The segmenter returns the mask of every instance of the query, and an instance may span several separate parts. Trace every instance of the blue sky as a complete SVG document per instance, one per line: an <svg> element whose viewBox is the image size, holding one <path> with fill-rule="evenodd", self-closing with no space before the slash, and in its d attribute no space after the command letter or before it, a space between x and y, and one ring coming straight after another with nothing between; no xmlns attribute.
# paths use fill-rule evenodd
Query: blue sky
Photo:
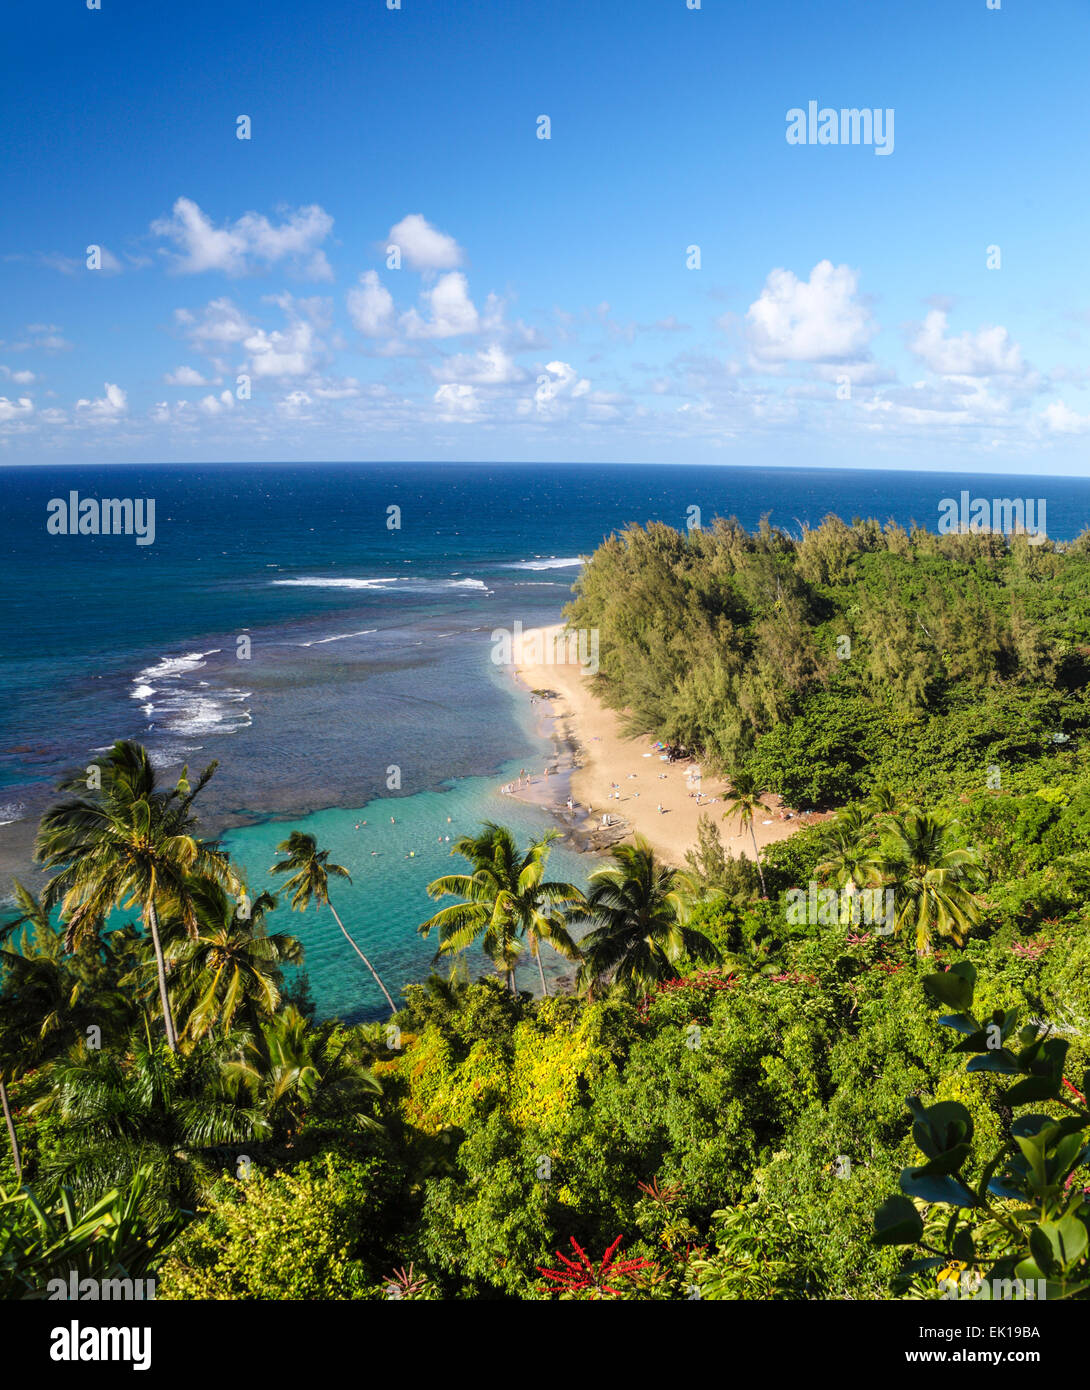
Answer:
<svg viewBox="0 0 1090 1390"><path fill-rule="evenodd" d="M918 1L704 0L693 10L682 0L424 0L233 4L41 1L10 13L1 99L5 149L0 247L0 462L261 459L515 459L914 467L1083 474L1090 433L1090 307L1084 101L1090 10L1084 0ZM893 146L787 143L789 110L818 108L893 110ZM237 139L238 116L251 117L252 139ZM100 269L86 267L89 245L103 247ZM387 266L389 244L401 248L401 269Z"/></svg>

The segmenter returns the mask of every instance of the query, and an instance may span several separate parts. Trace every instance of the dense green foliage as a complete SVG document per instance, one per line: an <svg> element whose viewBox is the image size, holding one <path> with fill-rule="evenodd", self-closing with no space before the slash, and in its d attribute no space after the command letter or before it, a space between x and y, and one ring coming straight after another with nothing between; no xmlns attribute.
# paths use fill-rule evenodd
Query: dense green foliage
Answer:
<svg viewBox="0 0 1090 1390"><path fill-rule="evenodd" d="M166 1298L527 1299L941 1298L960 1274L1046 1280L1050 1297L1087 1298L1087 1074L1090 1070L1090 773L1082 758L1087 551L829 522L799 542L726 524L686 538L657 526L608 542L585 570L572 619L600 627L604 691L641 727L699 748L734 771L734 815L765 791L841 804L836 817L769 847L758 865L725 852L718 819L704 818L684 871L661 863L646 844L617 846L582 893L548 878L549 836L526 847L492 824L454 846L470 870L434 881L431 897L456 899L426 921L451 972L403 987L389 1022L353 1027L314 1021L274 896L250 903L226 855L198 837L189 785L157 789L139 750L122 745L112 759L119 781L48 821L42 857L61 881L38 902L23 891L0 958L0 1077L14 1132L0 1156L0 1279L10 1294L30 1297L70 1255L85 1270L152 1269ZM294 834L282 845L294 906L325 905L336 868L312 840ZM538 998L516 988L515 967L555 948L573 962L576 993ZM496 973L471 983L459 953L483 941ZM106 911L123 899L144 926L105 931ZM954 1051L932 1012L939 997L963 1043ZM343 923L345 962L371 965ZM835 656L837 634L851 635L851 659ZM175 820L182 838L149 834ZM857 909L889 902L877 919Z"/></svg>
<svg viewBox="0 0 1090 1390"><path fill-rule="evenodd" d="M1055 734L1070 737L1087 726L1090 635L1090 548L1081 540L1065 548L991 534L946 534L830 518L798 540L765 525L753 536L731 521L683 534L661 524L633 527L602 544L583 569L567 614L570 626L599 630L599 691L605 701L624 711L632 727L700 751L713 767L750 772L757 784L799 807L838 804L866 795L877 782L890 782L915 800L941 781L966 789L985 785L991 765L1008 776L1018 763L1047 754Z"/></svg>

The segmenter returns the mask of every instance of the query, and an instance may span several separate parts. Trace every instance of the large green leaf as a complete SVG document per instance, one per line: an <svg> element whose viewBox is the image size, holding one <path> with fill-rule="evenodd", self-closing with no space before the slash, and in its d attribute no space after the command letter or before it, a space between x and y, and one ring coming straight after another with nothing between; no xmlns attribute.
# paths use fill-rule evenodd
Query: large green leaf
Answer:
<svg viewBox="0 0 1090 1390"><path fill-rule="evenodd" d="M1037 1263L1048 1276L1064 1273L1072 1268L1085 1253L1090 1242L1086 1225L1075 1216L1069 1214L1057 1222L1045 1221L1030 1232L1030 1249Z"/></svg>
<svg viewBox="0 0 1090 1390"><path fill-rule="evenodd" d="M975 1207L978 1200L965 1184L950 1176L929 1175L921 1171L905 1167L900 1176L900 1185L905 1195L929 1202L961 1207Z"/></svg>
<svg viewBox="0 0 1090 1390"><path fill-rule="evenodd" d="M969 961L959 961L949 971L935 973L924 977L923 984L925 990L940 1003L949 1005L960 1011L967 1010L972 1004L975 984L977 976L975 968Z"/></svg>
<svg viewBox="0 0 1090 1390"><path fill-rule="evenodd" d="M923 1220L913 1202L906 1197L891 1196L875 1212L873 1242L879 1245L901 1245L914 1244L923 1237Z"/></svg>

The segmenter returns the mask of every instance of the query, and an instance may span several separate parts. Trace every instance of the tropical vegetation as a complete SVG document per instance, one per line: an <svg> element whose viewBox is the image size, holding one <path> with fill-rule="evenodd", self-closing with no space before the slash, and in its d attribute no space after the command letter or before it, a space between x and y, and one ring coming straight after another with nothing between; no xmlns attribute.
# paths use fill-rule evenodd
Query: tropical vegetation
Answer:
<svg viewBox="0 0 1090 1390"><path fill-rule="evenodd" d="M618 844L592 868L585 890L549 876L552 834L526 843L492 823L453 843L454 864L415 906L437 958L427 980L383 982L367 939L366 913L335 920L373 1023L315 1018L300 942L281 928L279 895L258 892L196 820L195 799L212 773L161 786L143 748L123 742L63 787L38 836L39 892L20 884L0 941L0 1295L32 1298L56 1272L156 1277L161 1299L915 1299L1008 1297L1030 1284L1058 1301L1090 1298L1090 770L1084 757L1090 683L1090 541L1030 546L1024 537L950 536L831 519L800 537L723 522L686 536L654 525L608 539L584 569L568 619L601 631L601 691L638 729L682 744L732 779L732 800L711 808L682 867L640 841ZM348 875L312 837L293 830L277 849L292 909L333 908L329 885ZM736 858L723 845L723 818L745 827L771 797L832 812L758 854Z"/></svg>

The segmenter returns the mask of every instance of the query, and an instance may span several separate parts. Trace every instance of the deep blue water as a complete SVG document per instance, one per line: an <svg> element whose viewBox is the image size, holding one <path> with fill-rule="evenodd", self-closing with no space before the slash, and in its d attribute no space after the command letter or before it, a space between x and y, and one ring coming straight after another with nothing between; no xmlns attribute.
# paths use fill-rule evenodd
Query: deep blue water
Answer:
<svg viewBox="0 0 1090 1390"><path fill-rule="evenodd" d="M144 741L166 773L220 758L221 769L201 800L212 825L234 827L229 843L259 880L275 841L307 814L357 879L343 894L344 917L358 927L394 986L425 972L431 951L411 929L434 909L422 886L450 863L438 835L471 829L486 814L519 824L520 834L543 828L542 814L499 798L495 790L510 770L540 759L545 749L509 679L489 661L491 629L556 620L577 571L577 559L625 524L657 519L682 528L692 506L755 526L763 513L789 529L832 512L937 526L939 500L968 488L973 496L1047 498L1048 535L1067 540L1090 524L1090 483L1085 479L715 467L341 464L3 468L3 596L0 630L5 698L0 703L0 822L5 882L58 776L121 736ZM321 1007L358 1017L382 1012L333 924L312 913L292 921L305 943ZM73 491L84 497L155 498L155 543L138 547L133 536L49 535L46 504ZM558 853L558 876L586 872L576 856ZM400 529L388 527L390 507L400 508ZM400 789L388 790L391 767L399 768ZM250 659L239 657L241 638L249 638Z"/></svg>

